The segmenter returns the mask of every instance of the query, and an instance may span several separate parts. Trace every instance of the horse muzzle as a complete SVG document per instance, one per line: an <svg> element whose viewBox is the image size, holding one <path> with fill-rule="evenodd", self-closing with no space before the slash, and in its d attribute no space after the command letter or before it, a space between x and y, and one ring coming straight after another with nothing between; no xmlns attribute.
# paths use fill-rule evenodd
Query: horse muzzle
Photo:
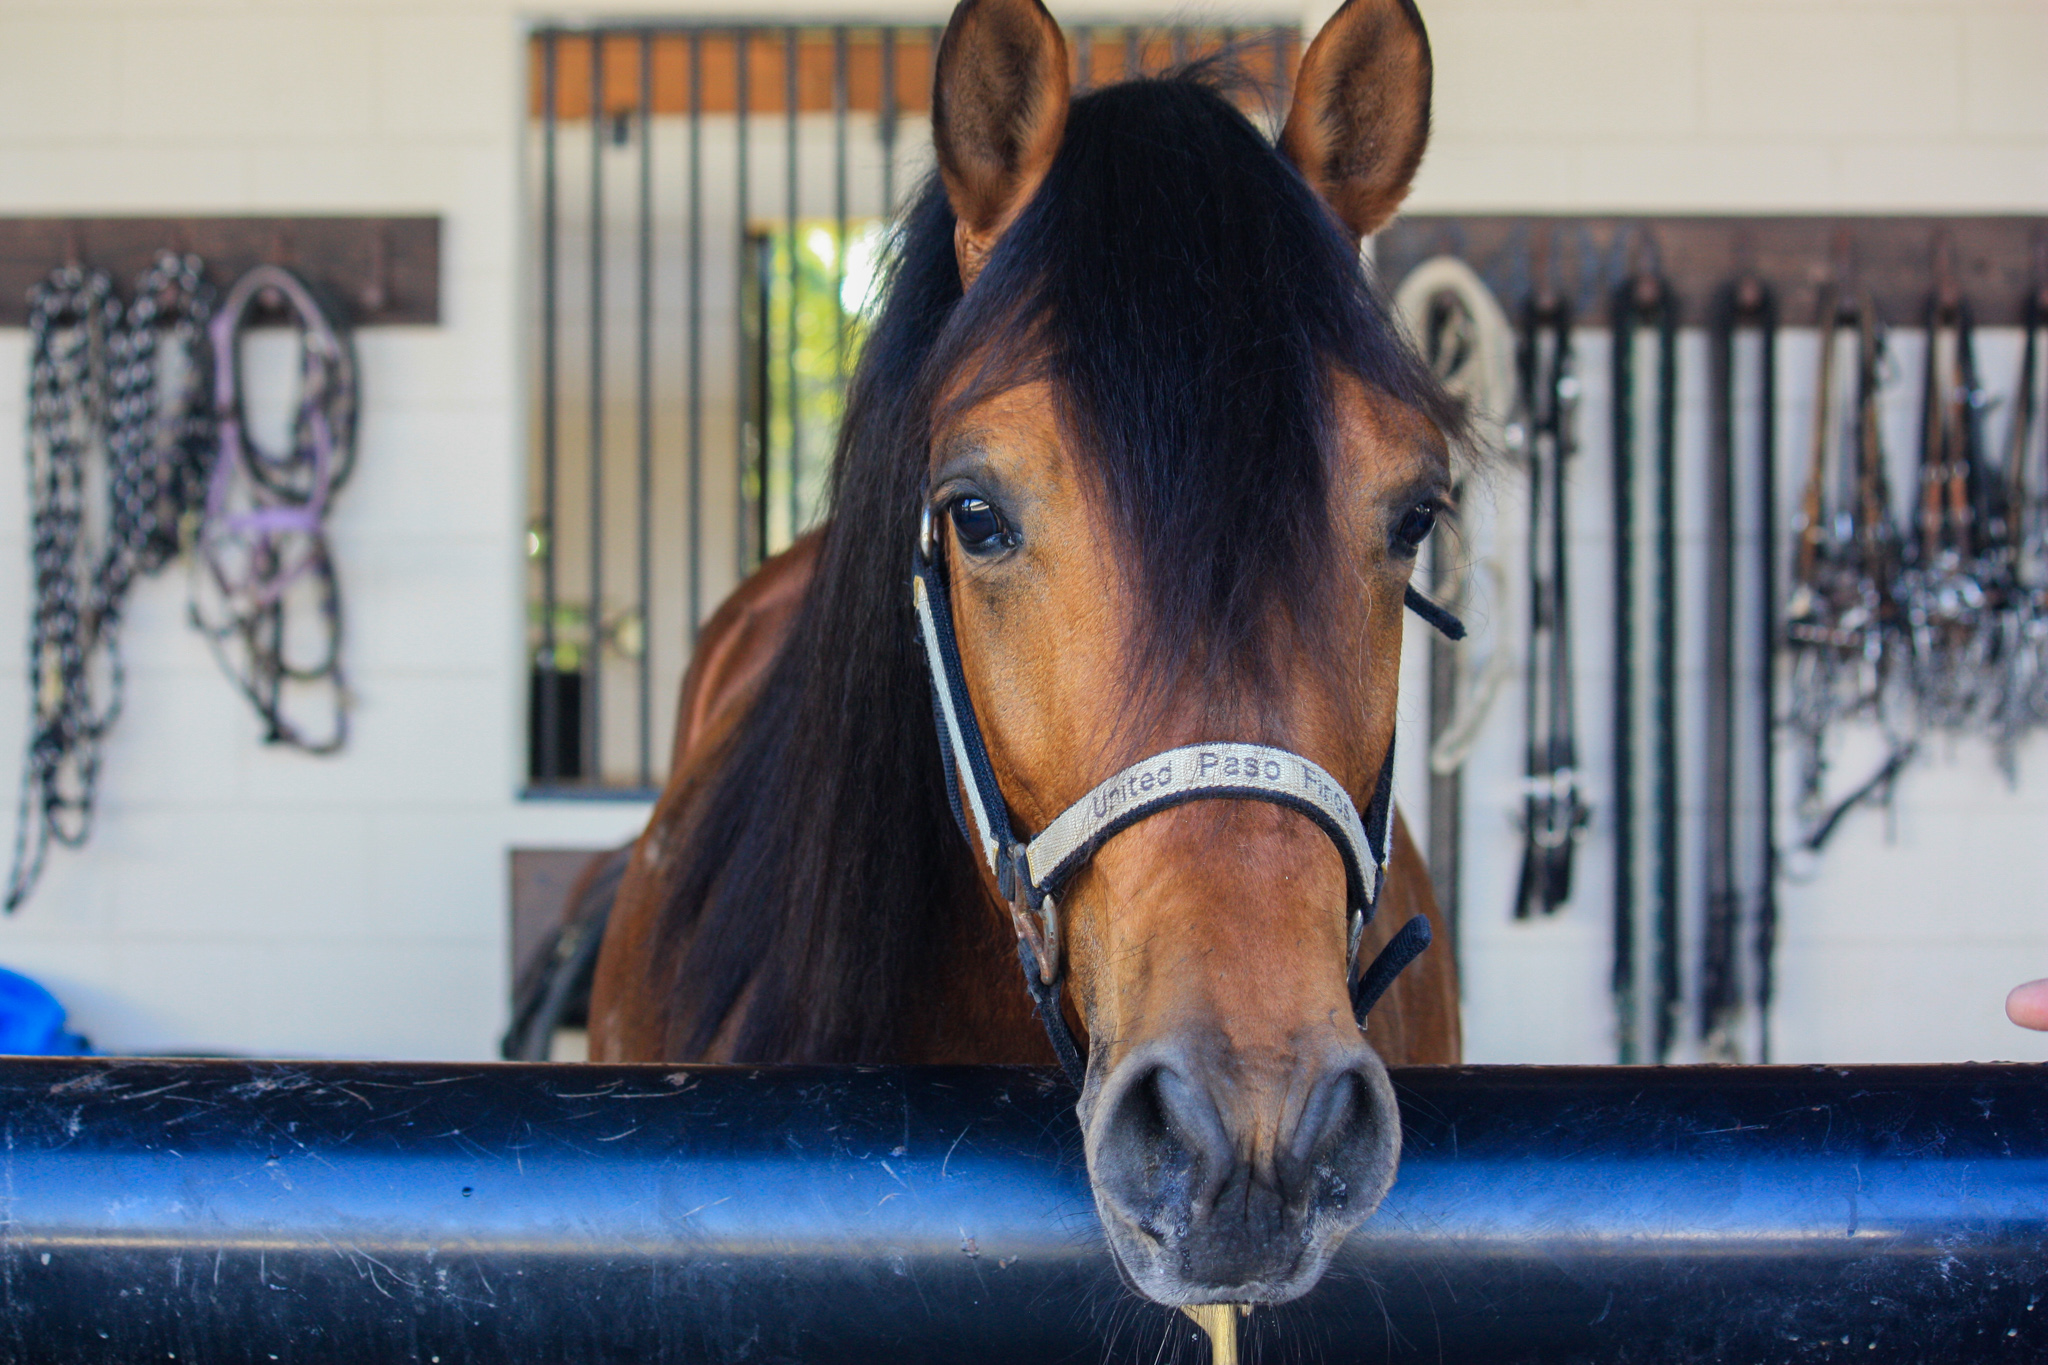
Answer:
<svg viewBox="0 0 2048 1365"><path fill-rule="evenodd" d="M1393 1181L1399 1153L1399 1114L1384 1066L1363 1042L1286 1060L1287 1074L1260 1076L1170 1039L1138 1047L1115 1064L1083 1116L1089 1169L1097 1207L1120 1271L1134 1290L1161 1304L1286 1302L1316 1285L1341 1240L1376 1208Z"/></svg>

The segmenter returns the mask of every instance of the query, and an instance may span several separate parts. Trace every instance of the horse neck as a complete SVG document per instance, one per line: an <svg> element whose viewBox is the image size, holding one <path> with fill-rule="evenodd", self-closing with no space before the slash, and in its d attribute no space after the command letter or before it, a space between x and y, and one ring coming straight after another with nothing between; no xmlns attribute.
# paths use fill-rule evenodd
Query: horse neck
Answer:
<svg viewBox="0 0 2048 1365"><path fill-rule="evenodd" d="M962 930L953 936L927 1010L922 1010L916 1029L905 1039L906 1061L925 1064L1054 1066L1057 1060L1021 980L1016 944L998 907L979 888L972 902L958 907Z"/></svg>
<svg viewBox="0 0 2048 1365"><path fill-rule="evenodd" d="M736 590L703 626L679 702L674 778L654 821L679 839L686 804L681 791L684 771L697 756L717 753L722 735L744 714L770 664L786 642L817 568L824 539L820 527L765 563ZM930 1001L905 1039L902 1061L932 1064L1057 1064L1021 981L1015 941L1002 910L978 887L972 898L955 908L955 932L926 999ZM732 1060L730 1045L751 1003L744 1000L706 1060Z"/></svg>

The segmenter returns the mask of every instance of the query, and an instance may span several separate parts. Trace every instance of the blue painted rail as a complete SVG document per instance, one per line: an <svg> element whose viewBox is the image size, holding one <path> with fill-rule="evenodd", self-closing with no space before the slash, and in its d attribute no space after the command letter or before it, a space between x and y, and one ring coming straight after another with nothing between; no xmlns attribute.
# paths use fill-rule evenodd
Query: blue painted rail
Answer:
<svg viewBox="0 0 2048 1365"><path fill-rule="evenodd" d="M1069 1092L1035 1071L275 1063L11 1059L0 1061L0 1359L11 1361L347 1362L870 1361L1033 1362L1204 1358L1188 1320L1132 1299L1109 1264L1087 1190ZM2048 1067L2002 1065L1934 1068L1459 1068L1398 1071L1407 1144L1397 1187L1311 1295L1246 1322L1247 1359L1358 1361L2040 1361L2048 1350Z"/></svg>

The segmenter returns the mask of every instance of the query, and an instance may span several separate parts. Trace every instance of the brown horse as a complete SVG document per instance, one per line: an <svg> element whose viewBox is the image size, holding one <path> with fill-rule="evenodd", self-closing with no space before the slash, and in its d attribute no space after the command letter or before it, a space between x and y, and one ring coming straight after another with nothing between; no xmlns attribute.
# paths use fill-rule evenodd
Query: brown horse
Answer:
<svg viewBox="0 0 2048 1365"><path fill-rule="evenodd" d="M1404 343L1359 264L1358 245L1403 199L1427 139L1428 43L1411 0L1349 0L1309 47L1277 149L1198 71L1070 96L1066 44L1037 0L964 0L941 42L934 124L939 173L901 223L889 291L850 392L825 525L747 581L706 626L683 691L673 776L632 856L599 961L589 1024L597 1060L1051 1063L1055 1053L1018 978L1020 934L1054 1017L1086 1041L1080 1116L1098 1209L1126 1279L1163 1304L1281 1301L1303 1293L1392 1182L1400 1128L1385 1065L1458 1059L1455 973L1446 938L1394 984L1366 1034L1352 1014L1351 977L1412 914L1435 915L1421 858L1397 822L1378 917L1355 942L1360 872L1325 805L1248 798L1187 800L1112 833L1039 906L1035 878L983 861L985 793L1018 832L1040 832L1119 769L1185 744L1263 745L1335 780L1343 810L1372 809L1391 752L1405 593L1416 552L1446 500L1460 415ZM912 564L947 606L964 709L986 741L986 782L959 778L934 727L935 649L911 604Z"/></svg>

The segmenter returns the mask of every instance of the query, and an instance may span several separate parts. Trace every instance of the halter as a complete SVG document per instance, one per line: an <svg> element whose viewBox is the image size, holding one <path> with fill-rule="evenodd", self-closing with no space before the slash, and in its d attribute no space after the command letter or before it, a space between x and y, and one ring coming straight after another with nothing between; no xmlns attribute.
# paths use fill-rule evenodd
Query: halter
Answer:
<svg viewBox="0 0 2048 1365"><path fill-rule="evenodd" d="M968 692L954 633L949 593L939 566L932 507L925 507L913 561L913 595L934 696L934 712L949 804L964 838L978 846L1011 912L1024 979L1061 1066L1078 1090L1083 1084L1086 1063L1060 1008L1063 965L1057 895L1110 837L1149 815L1198 799L1258 799L1299 811L1330 836L1344 864L1349 915L1347 973L1384 885L1392 820L1393 747L1391 741L1363 820L1341 783L1321 766L1288 750L1230 740L1168 749L1120 770L1057 816L1028 844L1015 837ZM1432 941L1428 919L1419 914L1401 927L1349 989L1358 1025L1396 977ZM1404 603L1453 640L1464 635L1457 617L1410 586ZM970 829L961 801L963 791L974 818Z"/></svg>
<svg viewBox="0 0 2048 1365"><path fill-rule="evenodd" d="M209 326L214 352L214 399L220 442L196 549L189 614L225 671L266 724L265 742L287 744L318 755L337 752L346 742L350 699L341 664L342 628L340 590L325 526L331 500L353 469L358 384L353 351L345 325L300 277L280 265L254 267L229 290ZM246 429L240 372L239 337L257 308L273 294L289 311L302 337L300 391L290 441L279 453L262 449ZM311 662L297 662L287 656L287 643L302 633L287 626L292 594L299 583L308 582L320 616L321 649ZM332 724L316 736L286 713L287 684L323 685L332 698Z"/></svg>

